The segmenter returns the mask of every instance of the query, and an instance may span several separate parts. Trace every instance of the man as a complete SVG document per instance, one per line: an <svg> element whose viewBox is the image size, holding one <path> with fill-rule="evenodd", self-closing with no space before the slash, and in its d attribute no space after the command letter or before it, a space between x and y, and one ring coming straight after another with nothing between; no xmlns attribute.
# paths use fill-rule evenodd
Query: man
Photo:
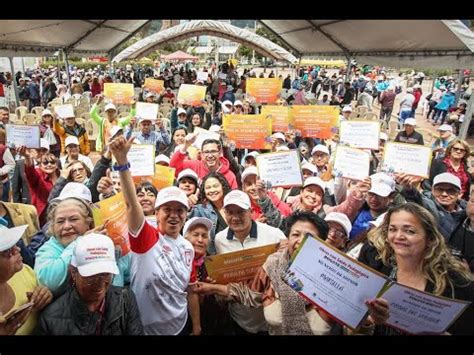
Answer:
<svg viewBox="0 0 474 355"><path fill-rule="evenodd" d="M81 161L85 163L92 172L94 170L94 166L92 163L91 159L86 156L79 153L79 140L74 136L68 136L65 141L65 150L66 154L60 158L61 165L64 170L70 162L75 161Z"/></svg>
<svg viewBox="0 0 474 355"><path fill-rule="evenodd" d="M345 121L350 120L350 116L352 113L352 107L349 105L343 107L341 115L339 116L340 120L341 121Z"/></svg>
<svg viewBox="0 0 474 355"><path fill-rule="evenodd" d="M230 169L230 163L223 155L222 145L219 140L211 139L207 139L202 143L201 156L202 156L201 160L185 160L187 149L196 141L197 134L188 134L185 139L185 143L171 156L170 166L176 169L176 176L183 170L188 168L195 171L200 179L204 178L209 172L219 172L225 177L232 189L237 189L238 186L235 174Z"/></svg>
<svg viewBox="0 0 474 355"><path fill-rule="evenodd" d="M222 254L279 243L286 240L285 235L278 229L259 222L252 221L251 214L251 204L249 196L241 190L235 190L228 193L224 198L224 211L228 225L226 229L218 233L215 238L215 242L217 254ZM235 323L233 327L236 335L255 334L267 331L267 325L263 313L263 308L252 308L237 304L229 304L229 310L230 314Z"/></svg>
<svg viewBox="0 0 474 355"><path fill-rule="evenodd" d="M29 101L28 103L29 97L29 92L28 87L26 83L26 79L24 78L20 78L19 80L19 84L18 91L20 103L21 106L29 107Z"/></svg>
<svg viewBox="0 0 474 355"><path fill-rule="evenodd" d="M412 111L412 107L415 100L415 96L411 93L413 93L413 87L412 89L411 87L406 89L406 94L402 99L400 102L400 111L399 122L402 126L405 120L405 119L410 117Z"/></svg>
<svg viewBox="0 0 474 355"><path fill-rule="evenodd" d="M291 78L289 73L283 82L282 88L288 90L292 89L291 88Z"/></svg>
<svg viewBox="0 0 474 355"><path fill-rule="evenodd" d="M172 105L174 105L175 98L175 94L172 91L170 87L168 87L167 86L166 91L163 95L161 99L166 98L170 100Z"/></svg>
<svg viewBox="0 0 474 355"><path fill-rule="evenodd" d="M321 175L327 172L328 168L327 163L328 165L330 154L328 147L324 145L320 144L318 144L313 148L311 153L312 159L312 163L316 166L318 171L316 176L321 177Z"/></svg>
<svg viewBox="0 0 474 355"><path fill-rule="evenodd" d="M354 88L352 88L350 82L345 82L344 85L345 90L344 93L343 98L341 102L341 106L348 105L350 105L354 97Z"/></svg>
<svg viewBox="0 0 474 355"><path fill-rule="evenodd" d="M380 114L380 120L384 120L387 122L390 120L395 100L397 94L396 93L393 86L389 86L386 91L385 91L379 96L378 100L381 105Z"/></svg>
<svg viewBox="0 0 474 355"><path fill-rule="evenodd" d="M318 105L329 105L329 98L327 94L324 94L321 100L318 100Z"/></svg>
<svg viewBox="0 0 474 355"><path fill-rule="evenodd" d="M9 109L6 107L2 106L1 108L0 106L0 144L5 144L6 142L6 136L5 125L9 123Z"/></svg>
<svg viewBox="0 0 474 355"><path fill-rule="evenodd" d="M140 144L151 144L155 146L155 155L157 155L160 150L161 145L166 146L170 144L170 138L168 133L164 126L163 122L160 118L156 121L156 125L160 132L152 131L152 120L139 117L140 132L133 132L130 126L125 136L128 140L131 136L140 142Z"/></svg>
<svg viewBox="0 0 474 355"><path fill-rule="evenodd" d="M30 83L28 86L29 102L29 110L31 111L32 108L40 105L41 96L40 95L40 88L38 82L38 80L34 74Z"/></svg>
<svg viewBox="0 0 474 355"><path fill-rule="evenodd" d="M372 92L369 88L365 88L363 92L359 95L359 97L357 101L357 105L355 106L364 106L368 107L368 111L371 112L372 110L372 105L373 101Z"/></svg>
<svg viewBox="0 0 474 355"><path fill-rule="evenodd" d="M394 142L398 142L411 144L424 145L423 136L419 133L415 131L416 122L415 118L407 118L404 123L404 131L400 131L397 135L394 141Z"/></svg>
<svg viewBox="0 0 474 355"><path fill-rule="evenodd" d="M435 158L440 158L444 156L445 152L446 149L449 143L457 137L453 134L453 130L452 126L446 124L442 124L444 125L439 126L438 131L440 136L435 141L432 145L432 150L435 155Z"/></svg>
<svg viewBox="0 0 474 355"><path fill-rule="evenodd" d="M145 334L150 335L168 335L189 334L191 322L188 312L187 292L192 291L189 286L196 282L196 275L192 273L193 269L194 250L192 244L180 234L186 220L189 207L187 198L184 192L173 186L160 190L156 199L155 208L159 229L157 230L145 221L142 208L137 199L133 180L129 169L130 165L127 159L127 155L132 143L131 139L127 141L123 136L119 136L110 143L110 149L118 164L113 168L119 172L122 191L127 202L127 218L131 251L131 288L135 293ZM190 303L190 312L194 312L193 305Z"/></svg>

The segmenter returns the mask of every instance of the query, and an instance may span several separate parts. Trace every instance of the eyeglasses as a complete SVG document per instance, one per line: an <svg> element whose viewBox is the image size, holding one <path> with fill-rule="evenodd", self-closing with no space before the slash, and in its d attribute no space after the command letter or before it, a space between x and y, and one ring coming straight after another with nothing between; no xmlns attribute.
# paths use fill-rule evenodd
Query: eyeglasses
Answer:
<svg viewBox="0 0 474 355"><path fill-rule="evenodd" d="M466 151L467 150L463 148L453 147L452 149L453 151L465 153Z"/></svg>
<svg viewBox="0 0 474 355"><path fill-rule="evenodd" d="M42 161L42 164L46 166L46 165L50 164L51 165L56 165L56 161L54 160L46 160Z"/></svg>
<svg viewBox="0 0 474 355"><path fill-rule="evenodd" d="M445 188L437 187L437 186L433 188L435 193L440 195L444 193L445 192L449 195L453 196L459 193L459 189L455 188Z"/></svg>
<svg viewBox="0 0 474 355"><path fill-rule="evenodd" d="M329 234L334 235L339 238L346 238L346 233L340 231L334 228L330 228L328 232L328 236Z"/></svg>
<svg viewBox="0 0 474 355"><path fill-rule="evenodd" d="M202 151L203 154L208 155L216 155L221 151L217 150L213 150L211 151Z"/></svg>
<svg viewBox="0 0 474 355"><path fill-rule="evenodd" d="M14 255L15 255L20 252L20 247L19 249L16 245L4 251L0 252L0 256L4 257L5 258L10 258Z"/></svg>

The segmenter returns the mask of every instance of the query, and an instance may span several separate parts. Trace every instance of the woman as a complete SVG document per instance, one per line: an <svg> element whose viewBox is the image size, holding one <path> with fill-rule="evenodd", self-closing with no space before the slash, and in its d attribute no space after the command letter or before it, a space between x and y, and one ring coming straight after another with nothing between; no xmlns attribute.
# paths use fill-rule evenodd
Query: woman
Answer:
<svg viewBox="0 0 474 355"><path fill-rule="evenodd" d="M324 219L327 223L329 228L328 231L328 236L326 240L327 244L331 245L337 249L346 252L348 248L347 247L350 240L349 237L352 225L349 219L345 214L337 212L329 212Z"/></svg>
<svg viewBox="0 0 474 355"><path fill-rule="evenodd" d="M166 155L167 157L171 157L171 156L174 152L177 146L184 144L186 135L188 134L188 131L186 127L182 125L178 125L172 132L172 141L170 145L168 146L161 145L164 149L159 153Z"/></svg>
<svg viewBox="0 0 474 355"><path fill-rule="evenodd" d="M56 297L66 291L68 278L67 268L70 262L77 238L92 230L97 233L104 232L104 226L99 226L94 229L94 222L91 207L87 202L78 198L66 198L58 203L51 211L48 218L51 222L47 233L51 236L47 242L40 247L36 255L35 271L41 284L46 285ZM117 286L123 286L128 283L129 273L130 254L119 259L120 274L113 278L113 284Z"/></svg>
<svg viewBox="0 0 474 355"><path fill-rule="evenodd" d="M27 226L26 225L9 229L1 225L0 232L2 236L0 239L0 335L27 335L31 334L35 327L37 322L37 313L51 302L53 297L49 289L43 286L39 286L38 280L34 272L28 265L24 265L20 253L20 249L16 244L21 238L25 231ZM33 303L32 307L27 307L23 310L11 315L19 308L30 302Z"/></svg>
<svg viewBox="0 0 474 355"><path fill-rule="evenodd" d="M227 224L225 217L223 205L224 197L231 189L226 179L222 174L215 172L211 172L203 178L200 191L199 198L200 203L194 206L189 215L189 218L196 217L205 217L209 219L213 222L213 228L211 231L211 238L208 249L209 255L215 255L216 251L214 242L216 234L227 228Z"/></svg>
<svg viewBox="0 0 474 355"><path fill-rule="evenodd" d="M96 96L101 94L101 86L97 77L93 77L91 87L90 85L91 97L93 98Z"/></svg>
<svg viewBox="0 0 474 355"><path fill-rule="evenodd" d="M136 186L136 193L138 201L142 208L145 216L155 216L155 207L154 209L156 199L158 192L156 188L150 183L150 182L146 181L141 183Z"/></svg>
<svg viewBox="0 0 474 355"><path fill-rule="evenodd" d="M362 248L359 260L395 280L400 284L438 296L474 302L474 290L473 277L466 266L452 255L446 245L443 237L436 227L437 223L429 211L415 203L407 203L389 209L382 224L373 234L369 235L369 244ZM449 333L455 335L474 335L474 303L471 303L465 311L448 329ZM375 334L400 334L400 332L384 326L375 327Z"/></svg>
<svg viewBox="0 0 474 355"><path fill-rule="evenodd" d="M198 202L199 194L199 179L197 174L191 169L185 169L179 173L177 179L177 185L180 190L183 190L188 198L188 202L191 208Z"/></svg>
<svg viewBox="0 0 474 355"><path fill-rule="evenodd" d="M462 198L466 200L469 198L469 189L471 182L471 177L468 171L468 159L470 155L470 148L466 141L456 138L449 143L446 149L446 153L444 157L436 159L432 162L430 172L430 184L432 184L434 177L444 172L448 172L458 177L461 182L461 190Z"/></svg>
<svg viewBox="0 0 474 355"><path fill-rule="evenodd" d="M43 335L143 335L143 329L135 297L131 290L119 287L111 286L113 275L118 275L119 271L115 257L115 249L111 239L101 234L90 234L79 239L73 253L69 270L73 284L66 292L52 303L40 316L37 334ZM101 250L99 255L95 250Z"/></svg>
<svg viewBox="0 0 474 355"><path fill-rule="evenodd" d="M49 147L50 153L54 154L58 159L61 152L61 143L60 138L54 131L54 119L52 114L49 109L45 109L42 113L42 118L40 124L40 137L45 139L48 141L50 148Z"/></svg>
<svg viewBox="0 0 474 355"><path fill-rule="evenodd" d="M192 115L191 120L190 131L191 133L194 132L196 127L199 128L201 128L203 123L203 120L200 114L196 112Z"/></svg>
<svg viewBox="0 0 474 355"><path fill-rule="evenodd" d="M205 294L212 293L225 297L232 302L237 302L252 307L263 307L264 315L269 327L269 335L319 335L340 334L341 330L328 316L324 311L309 303L283 281L281 275L285 270L291 258L303 240L307 233L325 240L328 232L328 224L312 212L296 212L287 218L286 233L288 239L287 248L270 255L252 280L247 283L230 283L226 285L222 285L198 282L194 292ZM379 298L368 302L369 316L363 326L371 325L374 321L378 323L385 321L388 317L386 309L387 303Z"/></svg>
<svg viewBox="0 0 474 355"><path fill-rule="evenodd" d="M31 202L37 209L40 225L43 226L46 222L46 209L49 195L59 176L58 161L54 155L50 153L44 154L41 158L40 163L38 168L35 168L34 163L29 151L26 147L22 146L19 150L19 154L25 158L25 174L28 184L31 197Z"/></svg>
<svg viewBox="0 0 474 355"><path fill-rule="evenodd" d="M80 161L73 161L67 165L65 169L62 170L61 175L57 180L49 196L48 201L52 200L59 196L64 187L69 183L72 182L83 184L89 188L89 180L92 174L88 166L84 162Z"/></svg>

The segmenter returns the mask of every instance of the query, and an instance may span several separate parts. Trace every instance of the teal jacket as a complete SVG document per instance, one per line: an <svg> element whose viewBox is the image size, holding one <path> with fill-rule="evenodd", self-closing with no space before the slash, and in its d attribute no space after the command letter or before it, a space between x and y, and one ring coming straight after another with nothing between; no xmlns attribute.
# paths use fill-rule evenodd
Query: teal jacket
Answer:
<svg viewBox="0 0 474 355"><path fill-rule="evenodd" d="M36 257L34 270L37 275L40 284L49 288L55 296L61 294L63 289L67 284L68 274L68 268L71 261L73 252L77 241L73 242L66 247L59 243L56 238L52 237L43 244L36 253ZM114 276L112 284L116 286L122 287L130 282L130 262L131 258L130 253L125 256L118 259L118 266L120 273Z"/></svg>

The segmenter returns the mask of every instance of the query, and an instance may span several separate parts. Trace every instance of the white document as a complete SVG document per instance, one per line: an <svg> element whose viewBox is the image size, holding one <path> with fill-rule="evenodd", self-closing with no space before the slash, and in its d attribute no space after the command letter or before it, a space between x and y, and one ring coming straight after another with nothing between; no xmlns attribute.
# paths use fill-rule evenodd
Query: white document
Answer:
<svg viewBox="0 0 474 355"><path fill-rule="evenodd" d="M413 289L409 287L394 283L388 289L381 297L389 302L390 316L386 324L412 334L429 333L433 333L440 334L445 332L449 327L464 311L471 302L450 299L439 297Z"/></svg>
<svg viewBox="0 0 474 355"><path fill-rule="evenodd" d="M9 147L17 147L24 146L28 148L40 148L40 129L39 125L24 125L6 124L6 145Z"/></svg>
<svg viewBox="0 0 474 355"><path fill-rule="evenodd" d="M368 308L364 301L376 298L387 282L386 278L378 274L329 246L321 240L311 237L306 237L297 253L293 258L284 276L285 282L296 291L338 320L353 329L357 328L367 316Z"/></svg>
<svg viewBox="0 0 474 355"><path fill-rule="evenodd" d="M201 81L205 83L207 82L208 76L209 73L200 71L198 72L197 73L197 81Z"/></svg>
<svg viewBox="0 0 474 355"><path fill-rule="evenodd" d="M137 102L136 105L136 115L143 119L148 119L154 121L156 121L158 114L158 108L159 110L158 104L141 102Z"/></svg>
<svg viewBox="0 0 474 355"><path fill-rule="evenodd" d="M354 148L362 148L378 150L379 149L379 145L380 125L379 121L341 121L340 126L340 144L347 144Z"/></svg>
<svg viewBox="0 0 474 355"><path fill-rule="evenodd" d="M64 119L64 118L75 117L74 110L72 104L66 104L64 105L58 105L54 107L54 110L57 115L61 118Z"/></svg>
<svg viewBox="0 0 474 355"><path fill-rule="evenodd" d="M227 74L223 73L219 73L218 76L219 79L223 80L227 79Z"/></svg>
<svg viewBox="0 0 474 355"><path fill-rule="evenodd" d="M358 180L362 180L369 175L370 163L370 155L368 152L358 149L351 148L338 145L336 149L335 161L334 162L333 171L336 177L341 177L353 179Z"/></svg>
<svg viewBox="0 0 474 355"><path fill-rule="evenodd" d="M130 170L132 176L154 176L155 168L155 145L137 145L133 144L130 149L127 155L128 160L130 163Z"/></svg>
<svg viewBox="0 0 474 355"><path fill-rule="evenodd" d="M389 173L403 173L428 178L431 161L432 153L431 147L412 144L398 143L388 142L384 149L384 154L382 167L382 171Z"/></svg>
<svg viewBox="0 0 474 355"><path fill-rule="evenodd" d="M260 179L267 182L270 182L272 187L291 186L302 186L303 181L299 155L297 150L291 150L289 151L284 151L272 153L261 154L257 156L256 161Z"/></svg>

